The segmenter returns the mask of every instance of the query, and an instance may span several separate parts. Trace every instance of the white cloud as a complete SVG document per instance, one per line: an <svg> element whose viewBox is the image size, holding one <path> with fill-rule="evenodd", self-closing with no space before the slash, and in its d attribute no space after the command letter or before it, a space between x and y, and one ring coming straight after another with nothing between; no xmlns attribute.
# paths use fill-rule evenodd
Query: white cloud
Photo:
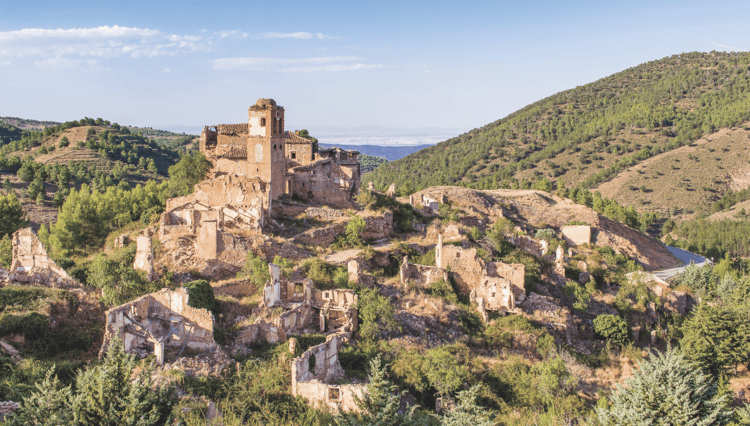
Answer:
<svg viewBox="0 0 750 426"><path fill-rule="evenodd" d="M727 51L741 52L745 52L748 50L742 48L730 46L714 42L714 45L718 47Z"/></svg>
<svg viewBox="0 0 750 426"><path fill-rule="evenodd" d="M283 38L306 39L315 39L313 38L322 39L333 39L338 38L320 33L300 32L286 33L268 32L270 33L263 33L262 36L264 38Z"/></svg>
<svg viewBox="0 0 750 426"><path fill-rule="evenodd" d="M162 71L166 73L172 72L171 71L171 69L169 68L167 68Z"/></svg>
<svg viewBox="0 0 750 426"><path fill-rule="evenodd" d="M294 58L259 58L255 57L235 58L225 58L214 60L214 68L218 70L233 70L237 69L255 71L301 72L310 72L321 71L328 72L349 71L373 68L380 68L384 65L376 64L366 64L361 62L364 58L345 56L332 56L330 57Z"/></svg>
<svg viewBox="0 0 750 426"><path fill-rule="evenodd" d="M151 57L171 55L196 51L209 50L211 42L200 36L165 34L159 30L125 27L114 25L91 28L51 29L30 28L14 31L0 32L0 56L33 57L42 58L34 63L43 66L47 63L74 63L85 64L85 61L67 61L61 60L89 57L108 58L126 56L135 57ZM58 61L45 62L45 59L57 59Z"/></svg>
<svg viewBox="0 0 750 426"><path fill-rule="evenodd" d="M222 38L246 38L250 35L249 34L240 30L234 30L230 31L222 31L218 33L217 34Z"/></svg>

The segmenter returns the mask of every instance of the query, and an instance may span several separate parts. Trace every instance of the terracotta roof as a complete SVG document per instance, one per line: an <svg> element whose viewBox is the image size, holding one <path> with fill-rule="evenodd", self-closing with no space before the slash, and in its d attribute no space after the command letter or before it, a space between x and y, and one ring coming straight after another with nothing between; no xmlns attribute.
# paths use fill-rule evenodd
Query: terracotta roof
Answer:
<svg viewBox="0 0 750 426"><path fill-rule="evenodd" d="M287 144L310 144L313 142L310 140L300 136L295 133L290 131L286 131L284 134L285 139Z"/></svg>

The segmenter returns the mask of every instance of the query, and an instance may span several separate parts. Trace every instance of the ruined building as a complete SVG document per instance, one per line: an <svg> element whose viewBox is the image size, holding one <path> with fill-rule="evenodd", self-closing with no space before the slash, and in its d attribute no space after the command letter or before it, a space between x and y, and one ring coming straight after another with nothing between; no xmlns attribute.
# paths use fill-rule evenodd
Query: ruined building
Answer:
<svg viewBox="0 0 750 426"><path fill-rule="evenodd" d="M213 337L214 315L208 310L194 308L188 305L188 293L183 287L172 291L165 289L144 296L109 310L105 314L106 322L104 339L100 352L100 357L106 350L115 336L119 336L123 341L126 352L144 355L155 353L158 364L163 364L165 349L173 349L181 353L185 348L206 352L220 350Z"/></svg>
<svg viewBox="0 0 750 426"><path fill-rule="evenodd" d="M163 252L172 255L165 263L174 270L199 270L208 275L241 267L252 244L248 239L262 235L262 229L271 217L274 201L285 195L306 198L335 207L352 207L352 196L358 192L360 183L360 169L357 152L333 149L314 152L313 141L284 130L285 112L273 99L259 99L249 110L247 123L205 126L200 139L200 150L213 165L205 180L196 185L192 194L167 200L165 211L160 218L159 235Z"/></svg>
<svg viewBox="0 0 750 426"><path fill-rule="evenodd" d="M483 319L487 320L486 310L495 311L502 313L516 312L516 306L525 300L525 266L521 264L508 264L501 262L485 262L477 253L476 249L464 249L458 246L447 244L443 245L442 235L439 235L436 250L436 267L445 269L450 268L451 272L460 292L470 294L470 299L478 303L478 308Z"/></svg>
<svg viewBox="0 0 750 426"><path fill-rule="evenodd" d="M259 99L249 110L248 122L239 124L223 124L205 127L200 137L200 150L214 165L211 173L215 178L227 174L241 176L245 179L257 179L267 185L266 193L270 202L286 194L309 198L328 204L349 208L352 196L358 192L360 183L360 168L358 160L358 152L342 150L337 148L313 152L313 141L284 130L284 109L271 99Z"/></svg>
<svg viewBox="0 0 750 426"><path fill-rule="evenodd" d="M77 282L63 269L56 264L49 256L46 250L34 231L30 228L23 228L13 233L12 240L12 258L9 279L13 281L58 287L67 287L78 286Z"/></svg>

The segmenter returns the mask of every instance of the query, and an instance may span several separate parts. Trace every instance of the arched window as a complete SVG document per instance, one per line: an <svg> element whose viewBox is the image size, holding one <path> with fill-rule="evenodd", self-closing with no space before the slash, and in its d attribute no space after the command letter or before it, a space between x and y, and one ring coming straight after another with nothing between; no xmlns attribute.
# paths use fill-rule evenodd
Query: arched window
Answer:
<svg viewBox="0 0 750 426"><path fill-rule="evenodd" d="M273 147L274 150L276 150L276 144L274 144Z"/></svg>

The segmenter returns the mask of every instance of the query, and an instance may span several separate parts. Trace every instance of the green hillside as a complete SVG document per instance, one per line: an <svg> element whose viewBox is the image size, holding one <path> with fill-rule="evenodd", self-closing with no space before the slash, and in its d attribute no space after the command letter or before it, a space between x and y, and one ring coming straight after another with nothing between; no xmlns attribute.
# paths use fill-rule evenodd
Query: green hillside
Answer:
<svg viewBox="0 0 750 426"><path fill-rule="evenodd" d="M364 173L370 172L374 170L380 166L388 162L388 160L380 157L369 155L364 154L360 154L359 159L361 167L361 172Z"/></svg>
<svg viewBox="0 0 750 426"><path fill-rule="evenodd" d="M532 104L502 119L380 167L363 177L363 182L374 181L377 188L384 189L394 181L399 189L409 182L414 190L436 185L460 185L482 189L526 187L543 178L563 183L568 187L579 185L592 189L626 169L656 155L692 144L703 136L727 128L743 126L750 117L750 53L694 52L669 57L639 65L589 84L556 94ZM703 204L720 199L722 193L719 187ZM666 208L655 199L650 207ZM649 185L660 185L658 178Z"/></svg>

